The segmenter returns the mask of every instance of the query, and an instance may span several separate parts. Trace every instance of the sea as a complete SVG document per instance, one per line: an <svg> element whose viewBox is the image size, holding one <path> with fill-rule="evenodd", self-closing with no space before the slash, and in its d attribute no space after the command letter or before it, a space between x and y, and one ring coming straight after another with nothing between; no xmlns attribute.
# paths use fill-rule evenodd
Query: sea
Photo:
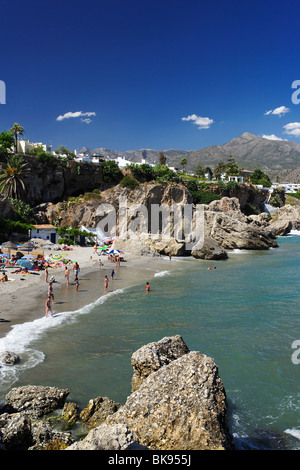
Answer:
<svg viewBox="0 0 300 470"><path fill-rule="evenodd" d="M217 365L227 395L229 423L236 448L241 450L272 449L300 450L300 331L299 326L300 288L300 232L294 232L292 236L278 237L278 247L264 251L232 250L225 261L205 261L187 257L161 258L158 270L148 267L151 292L146 293L144 279L119 288L117 275L113 282L115 287L106 294L101 293L96 301L89 301L89 291L98 280L91 277L80 284L81 295L86 295L86 306L78 309L64 310L64 306L51 318L42 318L17 326L4 338L0 338L0 350L19 350L23 361L14 366L2 366L0 370L0 402L11 388L23 385L47 385L70 389L69 399L84 408L92 397L105 396L123 405L131 391L132 366L130 355L145 344L179 333L190 350L195 350L212 357Z"/></svg>

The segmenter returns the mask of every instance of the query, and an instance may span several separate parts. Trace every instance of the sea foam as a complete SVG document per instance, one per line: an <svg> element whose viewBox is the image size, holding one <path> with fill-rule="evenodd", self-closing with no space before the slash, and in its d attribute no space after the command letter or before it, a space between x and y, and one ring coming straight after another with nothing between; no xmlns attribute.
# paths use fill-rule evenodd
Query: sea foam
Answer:
<svg viewBox="0 0 300 470"><path fill-rule="evenodd" d="M32 368L44 361L45 356L43 352L29 347L35 341L41 339L48 330L61 327L66 323L74 322L78 316L90 313L96 305L100 305L107 301L110 297L123 293L125 289L117 289L98 298L96 301L74 311L65 311L57 313L53 312L53 318L48 313L48 317L43 316L32 321L14 325L9 333L4 337L0 339L0 352L8 351L13 352L21 357L21 362L14 365L9 365L1 364L0 371L0 385L11 385L19 379L20 373L24 370Z"/></svg>

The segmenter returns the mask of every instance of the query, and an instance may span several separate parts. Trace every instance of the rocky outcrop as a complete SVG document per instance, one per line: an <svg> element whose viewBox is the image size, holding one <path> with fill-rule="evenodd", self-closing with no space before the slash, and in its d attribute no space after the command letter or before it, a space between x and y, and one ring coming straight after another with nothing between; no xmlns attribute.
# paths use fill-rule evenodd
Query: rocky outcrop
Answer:
<svg viewBox="0 0 300 470"><path fill-rule="evenodd" d="M41 203L57 201L61 201L69 196L76 195L98 188L103 188L103 181L101 165L97 165L92 163L71 161L65 161L61 163L53 157L51 161L43 161L33 156L29 157L23 157L28 164L29 172L24 178L24 182L26 187L26 192L24 196L26 202L33 206Z"/></svg>
<svg viewBox="0 0 300 470"><path fill-rule="evenodd" d="M87 407L80 414L76 403L63 403L70 392L52 387L29 386L14 388L6 396L6 403L0 411L0 448L4 450L37 450L41 449L60 450L167 450L231 449L231 437L228 427L226 394L213 359L196 351L190 351L179 334L143 346L132 355L132 363L134 371L132 382L133 393L129 397L123 407L105 397L99 397L90 401ZM89 431L84 439L76 442L70 432L60 432L54 429L47 414L63 407L60 423L66 420L68 426L78 422L87 424Z"/></svg>
<svg viewBox="0 0 300 470"><path fill-rule="evenodd" d="M184 186L180 185L155 184L149 183L132 190L118 186L106 191L101 194L101 200L93 200L76 204L63 203L55 204L48 204L36 208L39 222L78 227L83 226L92 228L99 227L104 231L104 226L109 225L110 236L116 234L120 236L114 244L114 248L126 252L142 255L166 255L170 253L174 256L190 255L192 249L195 256L204 259L226 259L226 254L223 250L238 248L259 250L277 246L274 234L267 225L254 216L246 216L241 210L239 199L226 197L203 206L203 224L201 235L205 242L202 248L199 237L194 237L194 248L190 242L191 235L195 232L197 212L192 204L190 194ZM184 211L187 207L192 209L194 226Z"/></svg>
<svg viewBox="0 0 300 470"><path fill-rule="evenodd" d="M205 222L205 236L211 238L226 250L231 249L264 250L273 247L277 247L274 234L262 224L260 225L250 217L245 216L239 209L239 204L237 199L233 198L224 198L219 201L214 201L208 206L204 212Z"/></svg>
<svg viewBox="0 0 300 470"><path fill-rule="evenodd" d="M138 390L131 394L124 405L111 417L107 419L107 424L123 423L128 426L137 437L138 441L152 450L224 450L230 448L231 440L227 420L227 408L225 391L218 373L217 367L212 359L198 352L194 351L187 353L151 374L143 381Z"/></svg>
<svg viewBox="0 0 300 470"><path fill-rule="evenodd" d="M134 371L132 379L132 393L139 388L141 384L150 374L167 365L172 361L186 354L190 351L179 334L171 337L166 337L157 342L153 342L146 345L137 350L131 357L131 362Z"/></svg>
<svg viewBox="0 0 300 470"><path fill-rule="evenodd" d="M17 219L17 215L12 206L12 205L7 197L1 194L0 195L0 219L8 219L15 220Z"/></svg>
<svg viewBox="0 0 300 470"><path fill-rule="evenodd" d="M135 436L129 428L125 424L118 424L111 425L103 424L91 431L83 440L74 443L65 450L120 450L118 451L127 450L147 450L146 447L139 444Z"/></svg>
<svg viewBox="0 0 300 470"><path fill-rule="evenodd" d="M89 428L93 428L97 427L103 423L107 417L115 413L119 409L121 405L111 400L107 397L99 397L90 400L87 406L80 414L80 418Z"/></svg>
<svg viewBox="0 0 300 470"><path fill-rule="evenodd" d="M269 223L269 229L274 236L280 236L285 235L292 230L300 230L300 207L298 206L287 205L278 209L275 214L271 219Z"/></svg>
<svg viewBox="0 0 300 470"><path fill-rule="evenodd" d="M212 238L207 237L202 241L194 246L191 252L192 256L195 258L209 260L216 260L227 259L228 255L226 251L216 242Z"/></svg>
<svg viewBox="0 0 300 470"><path fill-rule="evenodd" d="M69 389L58 389L55 387L33 386L28 385L23 387L13 388L5 397L6 400L5 411L7 410L11 413L19 412L23 412L32 417L38 417L49 413L63 406L66 399L69 394Z"/></svg>

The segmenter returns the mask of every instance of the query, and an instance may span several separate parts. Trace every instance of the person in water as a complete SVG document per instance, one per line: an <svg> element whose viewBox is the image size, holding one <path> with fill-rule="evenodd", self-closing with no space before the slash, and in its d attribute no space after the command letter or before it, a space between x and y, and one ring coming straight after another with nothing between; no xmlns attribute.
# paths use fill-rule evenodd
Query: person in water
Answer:
<svg viewBox="0 0 300 470"><path fill-rule="evenodd" d="M104 282L105 290L107 290L108 286L108 279L107 275L105 275Z"/></svg>
<svg viewBox="0 0 300 470"><path fill-rule="evenodd" d="M150 286L149 282L146 282L146 292L149 292L150 290Z"/></svg>
<svg viewBox="0 0 300 470"><path fill-rule="evenodd" d="M51 296L52 295L48 294L48 297L45 304L45 308L46 312L45 311L45 316L46 318L48 314L50 311L50 314L53 318L53 313L51 307Z"/></svg>

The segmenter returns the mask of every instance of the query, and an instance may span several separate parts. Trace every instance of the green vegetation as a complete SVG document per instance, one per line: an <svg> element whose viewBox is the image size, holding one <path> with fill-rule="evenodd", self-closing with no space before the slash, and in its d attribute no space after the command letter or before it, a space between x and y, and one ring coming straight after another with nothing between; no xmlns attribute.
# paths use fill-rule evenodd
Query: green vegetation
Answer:
<svg viewBox="0 0 300 470"><path fill-rule="evenodd" d="M259 185L261 185L265 187L271 187L272 183L268 175L262 172L262 170L258 169L256 169L250 176L250 180L252 184Z"/></svg>
<svg viewBox="0 0 300 470"><path fill-rule="evenodd" d="M1 242L7 239L7 237L10 237L12 233L17 233L27 235L29 230L34 228L31 224L28 224L17 221L14 221L9 219L0 219L0 240Z"/></svg>
<svg viewBox="0 0 300 470"><path fill-rule="evenodd" d="M57 234L61 237L58 241L59 244L74 245L78 244L77 239L81 236L88 238L90 241L94 236L94 234L90 232L84 231L74 228L69 228L65 226L64 226L57 229Z"/></svg>
<svg viewBox="0 0 300 470"><path fill-rule="evenodd" d="M27 223L35 223L33 210L32 209L29 204L25 203L24 201L12 198L9 198L14 210L15 210L19 217L20 222Z"/></svg>
<svg viewBox="0 0 300 470"><path fill-rule="evenodd" d="M139 184L139 182L134 178L129 175L127 175L120 181L120 185L123 187L129 188L132 189L136 188Z"/></svg>
<svg viewBox="0 0 300 470"><path fill-rule="evenodd" d="M10 130L10 132L14 135L15 143L15 151L17 154L17 149L18 135L23 135L25 130L24 129L20 124L16 123L15 123L13 127Z"/></svg>
<svg viewBox="0 0 300 470"><path fill-rule="evenodd" d="M121 180L123 178L123 174L120 169L118 165L114 160L109 160L111 161L105 161L101 163L103 176L103 180L106 182L110 183L114 183L118 184Z"/></svg>
<svg viewBox="0 0 300 470"><path fill-rule="evenodd" d="M12 147L14 144L14 137L12 133L5 130L1 132L0 137L0 155L2 158L2 160L4 156L4 161L6 161L6 159L8 152Z"/></svg>
<svg viewBox="0 0 300 470"><path fill-rule="evenodd" d="M20 199L22 194L25 190L24 176L26 175L27 171L27 163L24 162L22 157L17 155L13 155L8 158L7 163L4 164L4 168L3 173L0 174L0 192L5 195L13 198Z"/></svg>

